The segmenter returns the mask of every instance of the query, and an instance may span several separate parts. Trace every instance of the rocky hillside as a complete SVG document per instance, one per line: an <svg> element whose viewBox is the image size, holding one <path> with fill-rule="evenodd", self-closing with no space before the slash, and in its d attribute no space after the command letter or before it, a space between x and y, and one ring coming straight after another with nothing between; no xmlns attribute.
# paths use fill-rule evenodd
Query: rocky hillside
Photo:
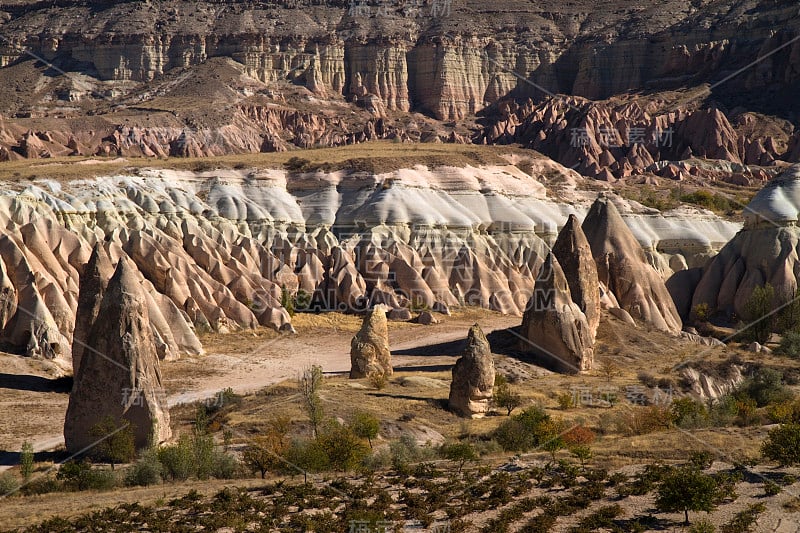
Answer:
<svg viewBox="0 0 800 533"><path fill-rule="evenodd" d="M26 2L2 0L0 8L0 159L76 154L153 155L213 155L339 145L381 138L418 141L471 142L524 142L591 176L602 178L663 170L652 163L695 156L722 158L752 165L771 165L775 159L798 160L797 105L793 96L800 74L800 20L795 2L779 1L610 2L598 10L595 2L548 2L439 0L348 3L344 1L180 2L173 0L113 2L91 1ZM676 139L665 147L646 142L654 131L675 130ZM599 107L581 100L543 100L547 92L604 101ZM598 129L608 126L617 145L598 146ZM574 145L572 131L586 127L591 141ZM614 98L636 93L626 105ZM645 127L646 137L630 133Z"/></svg>
<svg viewBox="0 0 800 533"><path fill-rule="evenodd" d="M524 172L514 165L425 168L421 166L380 173L347 170L307 173L273 169L218 170L205 172L142 170L127 175L63 182L47 180L3 185L0 213L4 234L0 240L0 286L4 295L0 318L3 341L17 351L69 364L73 335L86 327L76 324L80 285L97 242L112 265L126 256L137 269L160 359L202 351L197 332L246 329L262 325L282 330L293 329L284 298L287 293L308 309L358 310L379 302L393 308L430 309L448 314L450 307L470 304L520 316L530 297L536 276L557 234L571 213L583 218L596 193L574 189L571 204L552 197L541 183L544 173L557 173L564 182L582 180L577 174L540 158L539 167ZM739 228L707 212L676 210L667 215L615 197L624 219L632 248L666 279L676 270L702 266Z"/></svg>

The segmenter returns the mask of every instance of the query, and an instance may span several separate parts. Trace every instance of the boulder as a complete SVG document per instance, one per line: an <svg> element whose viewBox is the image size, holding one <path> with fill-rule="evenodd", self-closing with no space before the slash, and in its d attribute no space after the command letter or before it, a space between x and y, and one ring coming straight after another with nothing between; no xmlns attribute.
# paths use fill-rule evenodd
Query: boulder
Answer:
<svg viewBox="0 0 800 533"><path fill-rule="evenodd" d="M533 293L524 313L521 332L520 350L535 354L543 365L560 372L575 373L591 369L593 362L593 347L594 341L585 315L571 297L569 286L557 260L552 253L547 256L536 280Z"/></svg>
<svg viewBox="0 0 800 533"><path fill-rule="evenodd" d="M489 409L489 405L492 395L495 376L495 370L490 346L488 340L477 323L470 328L467 339L467 346L458 360L452 370L452 379L448 401L450 409L460 416L470 418L482 418Z"/></svg>
<svg viewBox="0 0 800 533"><path fill-rule="evenodd" d="M149 320L147 300L135 267L127 257L121 257L106 289L95 321L91 326L70 397L64 427L65 442L68 453L79 453L99 440L92 433L92 427L110 417L117 424L129 423L133 429L136 448L140 449L149 445L166 441L171 435L170 421L151 324ZM88 286L84 290L97 290Z"/></svg>
<svg viewBox="0 0 800 533"><path fill-rule="evenodd" d="M430 325L437 324L439 321L435 318L431 312L427 311L423 311L416 317L416 323L424 325Z"/></svg>
<svg viewBox="0 0 800 533"><path fill-rule="evenodd" d="M583 223L582 228L590 245L596 263L599 280L612 292L620 306L634 318L649 324L657 329L677 335L681 331L682 323L679 314L662 278L647 260L643 249L623 220L611 199L601 194L592 205Z"/></svg>
<svg viewBox="0 0 800 533"><path fill-rule="evenodd" d="M567 281L572 299L586 316L592 338L596 336L600 320L600 289L596 265L592 255L591 248L576 216L571 214L553 246L552 251L563 271Z"/></svg>
<svg viewBox="0 0 800 533"><path fill-rule="evenodd" d="M390 310L387 316L389 320L398 321L407 321L411 320L412 316L411 312L408 308L402 307L404 308L395 308Z"/></svg>
<svg viewBox="0 0 800 533"><path fill-rule="evenodd" d="M367 311L360 330L353 338L351 342L351 364L350 379L358 379L378 374L389 376L393 374L388 338L388 324L384 306L379 305Z"/></svg>

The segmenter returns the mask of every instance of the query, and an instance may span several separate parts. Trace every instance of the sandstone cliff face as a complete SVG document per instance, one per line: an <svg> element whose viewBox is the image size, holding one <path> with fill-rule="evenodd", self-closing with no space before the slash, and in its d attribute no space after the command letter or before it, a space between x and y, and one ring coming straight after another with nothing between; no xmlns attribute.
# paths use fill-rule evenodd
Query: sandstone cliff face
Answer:
<svg viewBox="0 0 800 533"><path fill-rule="evenodd" d="M92 435L92 427L110 417L117 424L129 423L132 427L137 449L145 448L152 442L159 443L166 441L171 436L170 421L147 306L147 300L135 268L128 259L122 258L104 293L97 317L91 326L72 391L66 416L64 432L67 451L71 453L83 452L104 436ZM89 292L97 287L85 287Z"/></svg>
<svg viewBox="0 0 800 533"><path fill-rule="evenodd" d="M87 152L114 155L205 155L282 149L287 143L300 147L333 146L377 138L414 138L415 125L379 125L374 119L393 112L420 111L439 121L461 120L486 110L485 126L473 142L522 141L543 150L558 140L559 161L594 177L619 176L657 161L686 157L689 153L766 166L779 156L796 161L796 151L787 151L759 135L734 135L718 111L676 105L658 96L644 100L640 114L633 103L616 113L614 103L583 121L570 119L557 104L541 111L549 116L542 120L533 103L508 111L507 103L557 93L599 99L642 90L668 90L714 82L756 58L767 56L760 64L714 89L713 94L731 109L742 103L784 115L795 106L794 100L779 95L800 77L800 42L790 42L800 29L793 7L750 0L687 6L677 0L635 7L615 1L606 9L570 9L555 1L526 6L467 2L436 14L431 4L393 5L376 15L377 6L367 6L367 13L354 13L346 3L320 5L279 2L249 4L233 1L181 3L170 0L89 6L79 1L27 5L0 1L0 10L8 13L0 46L0 66L11 65L0 112L16 117L4 132L0 119L0 160ZM659 155L649 146L621 150L571 147L555 134L577 127L609 124L627 141L629 128L675 127L679 141ZM237 112L209 128L208 96L221 91L220 77L201 75L206 64L217 70L226 59L239 66L246 80L217 100L221 109L236 101ZM17 87L26 48L76 74L43 91L49 80ZM42 124L24 117L84 117L92 107L103 108L91 122L107 122L102 130L66 120L49 129L54 142L43 138ZM428 135L429 139L463 141L466 131L440 124ZM206 92L190 97L173 91L190 77ZM257 115L265 115L282 127L261 127ZM135 126L129 120L143 109L148 111ZM151 110L173 110L155 119ZM358 115L346 121L341 108ZM222 134L226 141L202 139ZM171 109L180 103L193 109Z"/></svg>

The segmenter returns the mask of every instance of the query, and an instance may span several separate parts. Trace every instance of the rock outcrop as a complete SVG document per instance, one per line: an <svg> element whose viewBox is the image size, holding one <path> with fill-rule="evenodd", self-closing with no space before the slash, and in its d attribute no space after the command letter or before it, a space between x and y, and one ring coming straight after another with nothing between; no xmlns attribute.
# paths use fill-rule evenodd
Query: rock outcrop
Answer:
<svg viewBox="0 0 800 533"><path fill-rule="evenodd" d="M620 307L626 311L635 319L640 320L658 329L678 335L682 328L682 324L679 314L663 280L648 262L641 246L623 220L611 199L601 194L593 204L582 224L582 228L590 245L596 264L599 279L615 297Z"/></svg>
<svg viewBox="0 0 800 533"><path fill-rule="evenodd" d="M391 376L393 372L388 337L388 324L384 306L379 305L367 311L360 329L351 342L351 362L350 379L358 379L376 375Z"/></svg>
<svg viewBox="0 0 800 533"><path fill-rule="evenodd" d="M81 359L85 349L90 348L88 344L91 329L97 318L102 304L108 282L114 271L106 252L99 241L94 246L89 260L80 276L80 286L73 339L72 352L73 376L78 377Z"/></svg>
<svg viewBox="0 0 800 533"><path fill-rule="evenodd" d="M599 324L601 312L600 289L596 265L593 257L591 248L576 216L570 215L565 225L560 232L556 241L552 248L552 252L561 267L567 281L572 299L585 315L589 327L591 338L595 338Z"/></svg>
<svg viewBox="0 0 800 533"><path fill-rule="evenodd" d="M452 378L448 402L450 409L460 416L468 418L481 418L488 412L490 401L492 397L495 377L495 369L490 345L479 325L475 324L470 328L467 339L467 345L461 356L456 362L452 370Z"/></svg>
<svg viewBox="0 0 800 533"><path fill-rule="evenodd" d="M577 304L573 301L568 283L556 258L551 252L547 257L536 279L534 290L523 317L519 347L522 351L534 354L540 363L559 372L575 373L592 369L594 354L594 338L591 333L587 319Z"/></svg>
<svg viewBox="0 0 800 533"><path fill-rule="evenodd" d="M711 314L719 313L729 316L735 315L747 319L760 318L747 316L746 304L755 288L769 284L773 287L776 306L786 303L795 297L799 285L800 267L800 229L797 225L800 208L800 165L794 165L775 178L760 190L744 210L745 224L743 230L736 235L703 270L692 299L692 310L696 305L707 304Z"/></svg>
<svg viewBox="0 0 800 533"><path fill-rule="evenodd" d="M89 331L67 410L64 429L67 450L71 453L83 452L101 438L92 434L92 428L110 417L117 424L129 423L133 430L136 448L144 448L152 442L158 443L166 441L171 436L170 421L148 309L145 291L134 265L126 258L121 258L103 296L97 316ZM98 288L87 285L85 291L92 291ZM93 299L87 295L83 300L88 302Z"/></svg>

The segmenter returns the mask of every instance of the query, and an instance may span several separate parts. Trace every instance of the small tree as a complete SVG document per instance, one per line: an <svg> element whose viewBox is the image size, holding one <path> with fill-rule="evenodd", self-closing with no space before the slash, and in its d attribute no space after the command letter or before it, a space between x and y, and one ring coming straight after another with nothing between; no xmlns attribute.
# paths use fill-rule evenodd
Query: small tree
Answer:
<svg viewBox="0 0 800 533"><path fill-rule="evenodd" d="M379 432L380 426L380 422L378 418L366 412L360 412L355 414L351 423L350 427L354 434L360 438L367 439L367 440L371 449L372 447L372 439L376 438Z"/></svg>
<svg viewBox="0 0 800 533"><path fill-rule="evenodd" d="M281 305L287 312L292 318L295 314L294 298L284 284L281 288Z"/></svg>
<svg viewBox="0 0 800 533"><path fill-rule="evenodd" d="M767 458L777 462L782 466L788 466L800 463L800 424L794 423L789 423L776 427L770 431L767 438L762 445L762 454Z"/></svg>
<svg viewBox="0 0 800 533"><path fill-rule="evenodd" d="M779 313L778 319L777 321L780 331L787 332L797 330L800 326L800 288L798 288L792 300L783 307Z"/></svg>
<svg viewBox="0 0 800 533"><path fill-rule="evenodd" d="M689 524L688 511L703 511L710 512L716 507L717 483L713 477L703 473L696 468L689 466L673 469L665 475L657 490L655 505L660 511L669 512L683 511L685 516L685 525Z"/></svg>
<svg viewBox="0 0 800 533"><path fill-rule="evenodd" d="M322 404L319 393L323 380L323 372L321 367L317 365L313 366L304 370L299 379L298 383L303 400L303 406L310 420L315 438L319 436L319 427L324 417L324 413Z"/></svg>
<svg viewBox="0 0 800 533"><path fill-rule="evenodd" d="M477 460L478 456L475 450L471 444L467 442L454 442L449 444L447 443L442 445L440 451L443 457L458 464L458 472L460 473L467 462Z"/></svg>
<svg viewBox="0 0 800 533"><path fill-rule="evenodd" d="M32 444L27 441L23 443L20 454L20 471L25 481L29 479L32 474L34 465L34 450Z"/></svg>
<svg viewBox="0 0 800 533"><path fill-rule="evenodd" d="M493 393L493 400L496 406L507 410L507 416L510 416L513 410L521 405L522 399L520 395L512 390L509 384L504 376L497 374L495 380L495 385Z"/></svg>
<svg viewBox="0 0 800 533"><path fill-rule="evenodd" d="M332 421L316 439L318 445L324 452L328 458L330 467L336 470L345 471L351 470L358 466L364 458L368 455L369 451L360 438L354 434L352 430L348 427Z"/></svg>
<svg viewBox="0 0 800 533"><path fill-rule="evenodd" d="M774 322L773 317L769 314L773 311L774 289L769 283L763 286L754 288L749 298L744 305L744 318L752 323L745 332L745 337L763 344L767 342L772 331Z"/></svg>
<svg viewBox="0 0 800 533"><path fill-rule="evenodd" d="M610 383L613 378L619 375L620 371L619 366L615 364L612 360L606 358L601 364L599 369L602 376L606 378L606 382Z"/></svg>
<svg viewBox="0 0 800 533"><path fill-rule="evenodd" d="M265 434L255 438L251 444L244 450L242 458L246 466L252 470L260 472L261 478L265 478L267 472L271 470L278 470L283 464L282 458L289 448L289 442L287 436L290 426L290 420L286 417L278 417L270 420Z"/></svg>
<svg viewBox="0 0 800 533"><path fill-rule="evenodd" d="M90 435L96 438L101 439L95 447L96 455L102 460L108 461L111 465L113 471L116 463L129 463L135 456L135 451L134 428L128 421L122 420L117 420L110 415L90 428Z"/></svg>

